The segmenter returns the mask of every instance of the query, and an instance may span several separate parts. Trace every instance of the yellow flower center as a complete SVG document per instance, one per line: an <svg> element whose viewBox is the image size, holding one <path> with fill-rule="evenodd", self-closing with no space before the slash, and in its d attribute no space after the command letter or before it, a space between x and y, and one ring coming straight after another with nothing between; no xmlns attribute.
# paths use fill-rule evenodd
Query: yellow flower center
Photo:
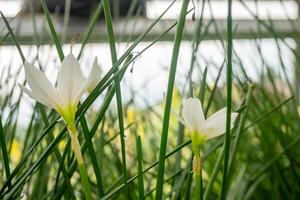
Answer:
<svg viewBox="0 0 300 200"><path fill-rule="evenodd" d="M207 137L203 134L197 131L193 131L191 134L192 147L193 149L194 154L195 154L199 153L200 149L200 145L204 143L206 141Z"/></svg>
<svg viewBox="0 0 300 200"><path fill-rule="evenodd" d="M64 107L58 106L56 108L57 112L63 117L67 125L72 126L75 124L75 120L76 110L77 109L75 104L69 103L68 105Z"/></svg>

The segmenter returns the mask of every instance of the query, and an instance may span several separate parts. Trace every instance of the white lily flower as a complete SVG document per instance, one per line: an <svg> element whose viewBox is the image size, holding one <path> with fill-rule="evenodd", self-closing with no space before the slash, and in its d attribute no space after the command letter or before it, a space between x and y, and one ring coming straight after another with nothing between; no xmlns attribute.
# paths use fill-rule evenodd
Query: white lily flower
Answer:
<svg viewBox="0 0 300 200"><path fill-rule="evenodd" d="M58 76L57 87L54 87L47 78L40 70L29 63L25 62L25 77L29 85L30 89L27 88L19 84L20 88L32 98L45 105L54 109L62 116L66 123L69 134L70 132L71 143L78 165L82 183L84 191L86 195L86 199L92 199L92 195L89 183L87 172L81 152L81 148L77 138L78 131L75 125L75 117L77 106L82 95L88 88L93 88L98 83L100 78L99 74L101 75L96 58L88 78L84 77L80 68L80 66L76 58L70 53L63 61Z"/></svg>
<svg viewBox="0 0 300 200"><path fill-rule="evenodd" d="M32 98L45 105L56 110L64 119L68 125L72 125L75 121L75 114L77 109L77 105L82 95L93 82L93 85L95 81L94 79L99 77L94 72L98 72L94 65L88 78L84 77L80 68L80 66L77 60L73 55L74 54L69 54L63 61L60 70L58 74L58 79L57 88L54 87L47 78L40 70L29 63L25 62L25 78L29 85L30 89L27 88L19 84L20 88ZM95 63L97 63L95 59Z"/></svg>
<svg viewBox="0 0 300 200"><path fill-rule="evenodd" d="M183 102L183 106L182 115L183 119L179 119L189 130L191 132L192 142L197 144L197 145L202 143L207 140L218 136L224 133L226 129L226 107L221 109L215 113L207 119L205 119L201 103L199 99L195 98L189 98ZM231 128L232 128L238 113L232 112L231 115Z"/></svg>

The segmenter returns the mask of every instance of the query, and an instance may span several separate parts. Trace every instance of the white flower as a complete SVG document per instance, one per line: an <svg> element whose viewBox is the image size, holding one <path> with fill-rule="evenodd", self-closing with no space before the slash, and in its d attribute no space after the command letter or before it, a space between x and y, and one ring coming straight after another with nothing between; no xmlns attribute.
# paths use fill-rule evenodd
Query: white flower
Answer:
<svg viewBox="0 0 300 200"><path fill-rule="evenodd" d="M93 80L101 77L96 74L100 71L94 68L98 67L96 59L88 78L84 77L81 71L80 66L76 58L70 53L63 61L58 76L57 88L54 87L47 78L40 70L29 63L25 62L25 77L30 89L27 88L19 84L20 88L32 98L45 105L56 110L63 117L67 124L74 123L75 121L75 114L77 109L77 105L83 93L93 84L99 82L99 80Z"/></svg>
<svg viewBox="0 0 300 200"><path fill-rule="evenodd" d="M207 119L205 119L200 100L196 98L189 98L183 102L183 106L182 115L183 119L180 120L189 130L192 134L192 138L193 139L198 141L192 141L199 144L207 140L218 136L224 133L226 129L226 107L221 109L215 113ZM231 112L231 128L232 128L235 120L238 114L239 113Z"/></svg>

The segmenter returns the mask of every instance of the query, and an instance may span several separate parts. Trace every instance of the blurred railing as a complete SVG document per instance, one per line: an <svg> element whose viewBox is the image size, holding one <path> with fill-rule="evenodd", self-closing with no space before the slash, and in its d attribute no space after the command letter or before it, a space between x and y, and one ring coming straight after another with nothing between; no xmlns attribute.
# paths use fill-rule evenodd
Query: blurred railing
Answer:
<svg viewBox="0 0 300 200"><path fill-rule="evenodd" d="M266 0L262 1L243 1L244 3L234 0L233 13L234 38L239 39L268 38L278 35L283 38L290 37L295 38L299 35L300 27L300 21L298 17L298 7L296 1L273 1ZM118 41L132 41L142 33L155 19L157 14L162 12L166 6L170 4L170 0L151 1L135 0L122 1L121 6L117 9L113 7L112 10L116 12L123 11L115 14L114 23L115 36ZM10 23L18 37L18 41L22 44L34 44L36 41L36 35L40 38L39 43L44 44L53 42L48 32L48 28L42 12L37 5L33 5L29 10L30 6L23 6L24 9L15 17L9 17ZM207 32L201 40L222 39L226 32L226 14L225 1L214 1L205 1L203 20L203 29ZM87 16L87 9L92 5L81 5L85 8L80 14L80 4L71 7L66 37L67 42L76 35L83 35L88 27L89 18ZM151 41L176 22L177 9L176 2L172 9L166 13L166 16L156 24L152 31L144 38L144 41ZM64 12L64 5L60 4L55 10L55 1L48 1L50 10L53 11L52 18L55 28L59 36L62 36L65 27ZM107 41L105 24L100 14L94 29L88 42L105 42ZM192 14L188 15L183 40L191 40L198 22L192 20ZM162 40L167 41L173 41L175 30L171 29L168 33ZM0 19L0 32L3 37L7 31L2 19ZM203 0L194 7L199 20ZM11 40L7 39L1 45L12 45ZM131 16L126 15L127 11L131 9ZM130 3L134 3L135 8L131 8ZM35 12L31 11L33 7L37 10ZM192 2L189 8L193 8Z"/></svg>

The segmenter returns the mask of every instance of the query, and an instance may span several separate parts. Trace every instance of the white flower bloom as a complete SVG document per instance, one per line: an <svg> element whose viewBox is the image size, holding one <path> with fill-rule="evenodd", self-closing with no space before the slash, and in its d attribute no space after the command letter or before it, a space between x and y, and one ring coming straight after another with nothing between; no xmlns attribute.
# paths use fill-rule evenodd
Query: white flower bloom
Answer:
<svg viewBox="0 0 300 200"><path fill-rule="evenodd" d="M189 130L192 134L192 141L194 136L198 141L197 143L216 137L224 133L226 129L226 107L221 109L215 113L207 119L205 119L200 100L196 98L189 98L183 102L183 106L182 115L183 119L180 120ZM231 112L231 128L232 128L235 120L238 114L239 113Z"/></svg>
<svg viewBox="0 0 300 200"><path fill-rule="evenodd" d="M58 74L58 79L57 88L54 87L47 78L40 70L29 63L25 62L25 77L30 89L27 88L19 84L20 88L32 98L45 105L54 109L62 115L67 124L75 122L75 114L77 109L77 105L82 95L87 89L91 84L96 81L91 79L99 78L94 73L98 71L93 68L88 78L84 77L81 71L80 66L76 58L70 53L63 61L60 70Z"/></svg>

